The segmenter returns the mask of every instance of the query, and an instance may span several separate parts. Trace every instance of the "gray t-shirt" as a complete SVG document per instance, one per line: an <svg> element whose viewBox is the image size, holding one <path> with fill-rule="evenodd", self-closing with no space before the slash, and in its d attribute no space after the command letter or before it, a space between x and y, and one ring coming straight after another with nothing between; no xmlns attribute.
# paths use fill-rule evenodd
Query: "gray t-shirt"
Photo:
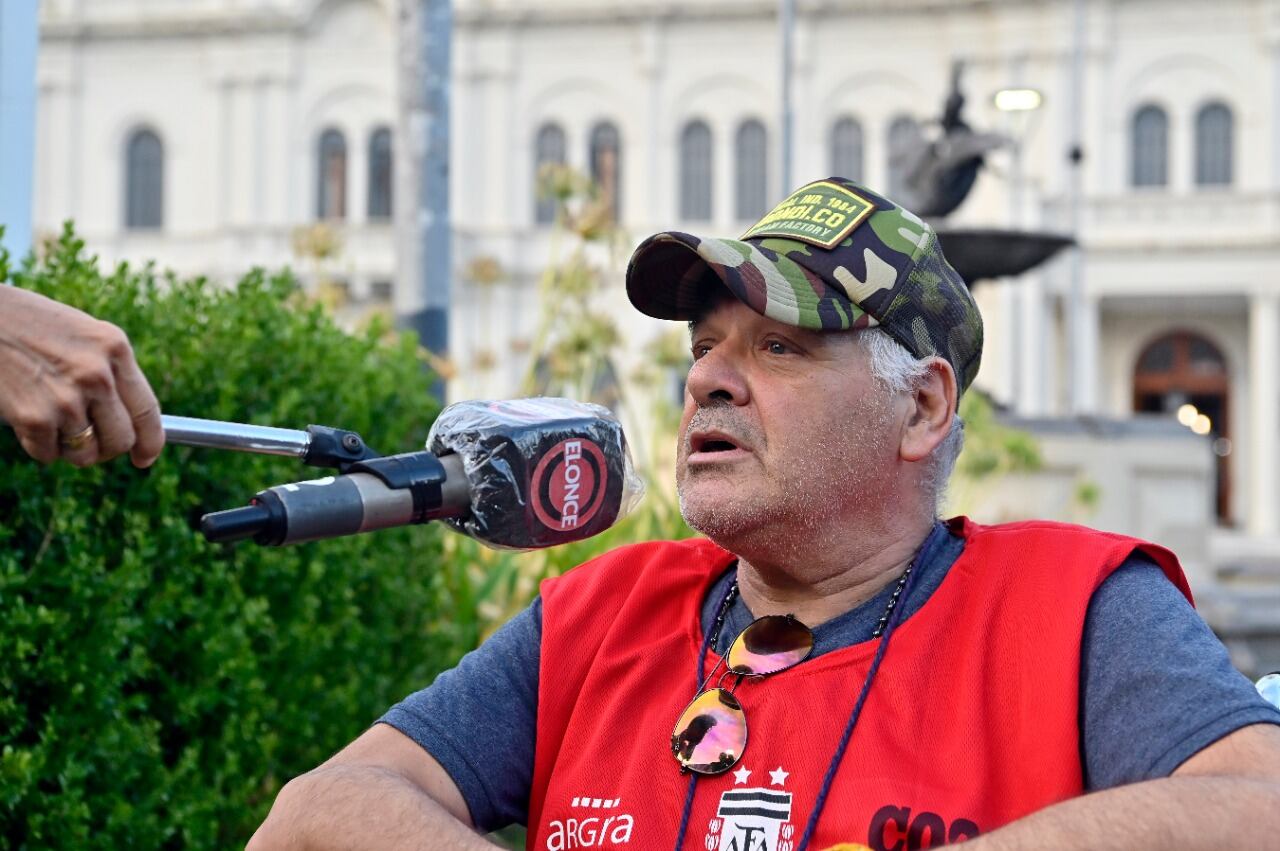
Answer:
<svg viewBox="0 0 1280 851"><path fill-rule="evenodd" d="M1158 566L1136 553L1107 578L1094 594L1087 613L1082 648L1080 719L1085 785L1090 791L1168 775L1186 759L1234 730L1255 723L1280 723L1280 712L1260 697L1251 683L1232 666L1225 648ZM466 800L476 828L486 831L526 822L533 774L541 632L541 602L537 600L429 686L392 707L381 720L418 742L446 769ZM931 597L963 550L964 542L938 523L921 552L903 615L908 619ZM893 582L872 599L814 629L814 656L870 639L892 591ZM730 568L710 589L701 608L704 631L709 630L736 572ZM754 619L739 595L727 615L719 643L724 647Z"/></svg>

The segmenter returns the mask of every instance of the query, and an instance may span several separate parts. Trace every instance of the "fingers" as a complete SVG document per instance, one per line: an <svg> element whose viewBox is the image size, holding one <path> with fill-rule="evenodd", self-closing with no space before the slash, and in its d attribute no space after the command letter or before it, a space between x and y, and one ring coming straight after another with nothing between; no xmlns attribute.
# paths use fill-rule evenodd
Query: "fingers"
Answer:
<svg viewBox="0 0 1280 851"><path fill-rule="evenodd" d="M96 430L92 425L85 395L78 387L64 382L53 387L49 393L53 408L58 456L78 467L90 466L98 461L99 449Z"/></svg>
<svg viewBox="0 0 1280 851"><path fill-rule="evenodd" d="M138 366L131 350L116 364L116 387L119 398L129 415L134 441L130 447L131 460L136 467L149 467L157 458L165 443L165 438L158 401L145 377Z"/></svg>
<svg viewBox="0 0 1280 851"><path fill-rule="evenodd" d="M109 323L97 323L93 333L85 337L94 344L77 357L68 359L65 377L70 381L74 401L63 408L73 413L63 418L60 431L61 435L62 456L77 466L85 466L110 459L130 449L135 441L132 419L119 396L116 374L116 362L126 357L132 360L131 349L123 332Z"/></svg>
<svg viewBox="0 0 1280 851"><path fill-rule="evenodd" d="M102 462L128 451L135 466L148 467L154 462L164 444L164 435L158 401L137 364L127 338L113 325L104 330L104 348L107 354L109 367L105 374L85 373L79 382L91 399L88 411L89 417L95 428L96 456L91 463ZM76 463L88 454L87 450L67 453L64 446L64 456Z"/></svg>
<svg viewBox="0 0 1280 851"><path fill-rule="evenodd" d="M96 457L91 463L102 462L128 451L135 466L147 467L154 463L164 445L165 440L158 400L138 365L126 336L116 326L106 325L103 329L102 345L107 357L108 371L104 374L87 372L79 382L91 400L88 411L90 420L95 427ZM77 452L71 457L64 450L64 456L76 464L82 453Z"/></svg>
<svg viewBox="0 0 1280 851"><path fill-rule="evenodd" d="M105 461L132 449L136 441L132 419L118 395L114 392L97 401L92 402L89 408L89 421L93 424L98 453L95 461Z"/></svg>
<svg viewBox="0 0 1280 851"><path fill-rule="evenodd" d="M57 431L51 421L43 421L38 423L32 423L20 425L16 422L12 424L22 447L32 458L41 463L51 463L60 457L60 450Z"/></svg>

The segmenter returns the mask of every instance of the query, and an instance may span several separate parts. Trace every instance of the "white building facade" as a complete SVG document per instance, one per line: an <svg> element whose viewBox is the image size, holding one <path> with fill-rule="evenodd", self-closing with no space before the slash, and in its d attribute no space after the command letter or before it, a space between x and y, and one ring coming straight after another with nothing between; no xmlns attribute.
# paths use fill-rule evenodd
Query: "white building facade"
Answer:
<svg viewBox="0 0 1280 851"><path fill-rule="evenodd" d="M1038 418L1076 411L1114 418L1195 406L1219 460L1213 514L1262 541L1280 537L1280 180L1280 1L1085 0L1079 55L1071 0L799 0L795 31L793 183L841 173L893 194L891 154L904 119L929 120L940 114L953 60L963 60L968 122L1011 135L1018 146L993 154L969 201L947 223L1067 231L1072 217L1069 139L1081 140L1079 208L1081 333L1068 343L1072 264L1063 256L1015 281L978 285L989 337L978 385L1018 414ZM342 234L343 250L329 267L356 303L387 297L396 271L388 192L410 192L386 174L385 133L396 129L396 9L392 0L46 0L42 7L35 220L46 233L70 217L104 259L154 259L179 271L232 279L253 264L301 266L292 249L296 229L323 218ZM780 197L778 5L772 0L456 0L454 40L452 194L456 268L490 258L504 271L502 283L485 289L454 280L452 397L510 395L527 367L537 310L536 281L552 250L552 232L533 190L539 162L564 161L588 173L602 145L615 154L619 219L631 245L658 229L734 236ZM629 310L620 289L625 254L605 259L631 362L642 362L663 326ZM1039 110L1014 116L996 110L991 95L1008 87L1034 87L1045 97Z"/></svg>
<svg viewBox="0 0 1280 851"><path fill-rule="evenodd" d="M354 298L388 297L395 271L389 199L378 196L378 165L387 166L395 120L395 46L392 3L216 2L209 0L45 0L41 8L34 219L38 233L55 233L68 218L106 262L152 259L179 272L233 281L254 265L311 271L292 249L297 228L323 219L340 232L344 251L326 271L350 289Z"/></svg>

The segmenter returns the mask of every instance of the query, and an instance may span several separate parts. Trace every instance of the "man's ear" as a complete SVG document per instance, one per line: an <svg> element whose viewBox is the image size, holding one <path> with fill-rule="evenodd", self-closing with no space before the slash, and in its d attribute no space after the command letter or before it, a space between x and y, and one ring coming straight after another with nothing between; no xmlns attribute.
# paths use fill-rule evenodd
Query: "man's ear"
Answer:
<svg viewBox="0 0 1280 851"><path fill-rule="evenodd" d="M909 409L900 445L900 456L903 460L915 462L926 458L947 436L956 410L957 386L953 370L947 361L935 357L930 361L928 373L908 398Z"/></svg>

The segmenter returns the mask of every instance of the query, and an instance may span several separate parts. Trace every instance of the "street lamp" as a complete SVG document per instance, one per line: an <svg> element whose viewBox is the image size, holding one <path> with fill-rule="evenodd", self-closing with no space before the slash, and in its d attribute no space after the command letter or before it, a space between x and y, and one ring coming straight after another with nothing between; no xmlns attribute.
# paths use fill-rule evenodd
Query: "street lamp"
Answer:
<svg viewBox="0 0 1280 851"><path fill-rule="evenodd" d="M1038 89L1023 87L1011 87L998 90L992 97L993 106L1007 116L1011 152L1010 195L1012 227L1021 227L1023 178L1022 171L1022 143L1032 116L1043 103L1044 97Z"/></svg>
<svg viewBox="0 0 1280 851"><path fill-rule="evenodd" d="M993 96L993 102L996 108L1003 112L1028 112L1039 108L1043 101L1043 95L1039 90L1032 88L1007 88L997 91Z"/></svg>
<svg viewBox="0 0 1280 851"><path fill-rule="evenodd" d="M1033 400L1024 395L1024 390L1038 394L1039 374L1044 360L1043 335L1040 331L1043 318L1040 314L1041 297L1038 282L1024 281L1017 292L1006 284L1003 304L1010 319L1016 311L1021 314L1016 321L1008 322L1009 330L1006 339L1015 356L1010 360L1008 379L1011 399L1020 400L1032 413L1039 413L1040 401L1038 397ZM1032 117L1044 102L1040 90L1026 87L1008 87L995 92L992 98L993 105L1005 115L1010 151L1009 195L1009 225L1017 232L1024 228L1023 174L1022 151Z"/></svg>

